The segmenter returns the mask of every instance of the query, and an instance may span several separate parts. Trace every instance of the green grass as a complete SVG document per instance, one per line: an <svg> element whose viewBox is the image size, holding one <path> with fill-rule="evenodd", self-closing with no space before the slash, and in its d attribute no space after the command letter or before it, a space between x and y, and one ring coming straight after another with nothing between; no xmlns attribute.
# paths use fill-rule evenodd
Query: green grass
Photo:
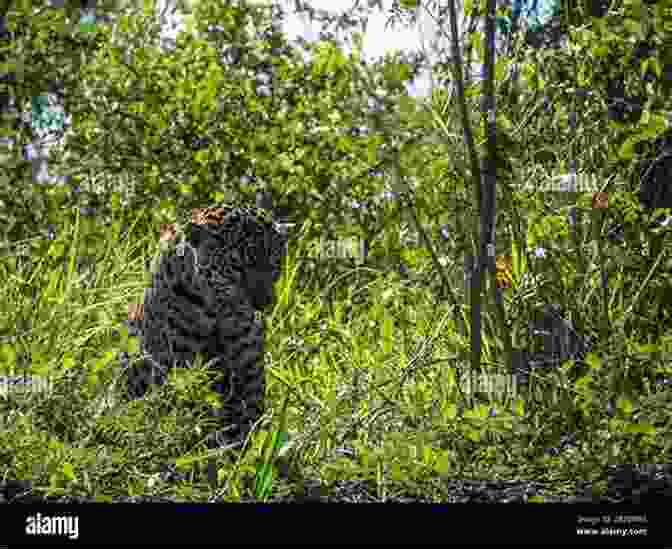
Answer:
<svg viewBox="0 0 672 550"><path fill-rule="evenodd" d="M0 260L0 273L6 289L0 298L4 321L0 351L0 377L29 373L36 381L48 379L48 386L0 391L0 478L31 479L37 489L53 494L92 496L103 501L122 496L161 496L199 502L215 496L233 501L299 494L304 480L317 478L328 484L338 480L361 479L373 482L381 499L403 492L441 500L446 498L439 478L534 479L548 482L551 493L570 494L576 479L598 478L606 464L670 462L670 400L649 388L636 395L617 393L608 384L613 372L637 368L642 351L622 334L613 334L590 355L591 372L578 381L571 379L564 368L537 379L529 392L515 386L493 354L497 346L486 329L484 336L485 365L479 373L468 372L468 343L456 328L461 313L437 298L430 285L413 283L385 270L343 271L338 281L311 286L299 260L303 248L291 249L282 278L276 286L277 301L266 317L267 410L248 441L243 455L230 450L209 451L206 446L211 398L204 367L173 371L167 384L130 403L119 397L123 374L117 354L137 351L138 343L122 324L129 303L140 302L146 281L145 264L154 255L156 239L151 235L96 244L96 273L85 282L74 265L87 243L75 224L26 266L11 246ZM581 431L576 449L553 457L543 451L574 426L577 409L581 414ZM669 373L672 338L669 332L665 347L648 371ZM156 474L167 461L189 475L183 481L166 483ZM619 397L616 417L608 416L605 404L609 396ZM427 266L416 264L421 281L432 277ZM214 463L216 480L204 473ZM30 365L21 357L30 352Z"/></svg>

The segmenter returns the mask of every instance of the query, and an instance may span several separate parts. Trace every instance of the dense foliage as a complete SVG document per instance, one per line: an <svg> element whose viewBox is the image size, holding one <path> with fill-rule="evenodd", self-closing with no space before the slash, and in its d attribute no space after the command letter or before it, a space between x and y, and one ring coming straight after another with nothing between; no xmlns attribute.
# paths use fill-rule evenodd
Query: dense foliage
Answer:
<svg viewBox="0 0 672 550"><path fill-rule="evenodd" d="M411 97L406 88L426 59L399 55L365 63L357 36L350 54L331 36L314 43L289 42L279 29L277 7L202 1L193 11L192 26L166 51L159 42L157 17L131 9L115 12L115 25L73 31L70 10L44 9L39 15L20 5L7 12L0 54L14 76L0 83L20 107L57 80L72 121L62 145L53 147L49 166L67 181L57 185L35 183L21 149L35 137L29 126L8 117L1 132L16 139L0 168L1 276L6 283L0 345L0 372L55 376L55 390L48 398L1 402L15 437L1 443L15 446L23 460L0 466L16 477L45 477L51 490L144 493L155 489L132 471L151 469L170 458L185 466L203 460L201 418L184 404L194 382L179 377L137 404L115 401L119 354L136 352L137 344L122 325L128 305L142 295L147 259L155 251L157 230L191 208L226 201L249 203L263 190L297 222L269 326L267 356L273 359L266 396L271 414L281 416L275 432L264 423L265 443L255 440L251 463L225 471L230 499L239 498L248 472L267 474L280 445L286 454L278 459L290 479L318 467L321 478L384 477L428 491L439 473L533 475L566 480L588 477L612 462L667 462L670 454L669 369L672 291L671 224L663 224L666 180L667 166L646 158L651 148L664 160L669 124L670 13L658 4L630 2L569 29L568 46L539 50L517 37L509 54L497 58L490 83L468 79L452 93L446 83L424 100ZM490 378L514 371L512 340L529 375L539 347L529 335L537 311L552 311L570 340L581 342L581 353L561 353L562 368L537 369L525 393L492 397ZM479 172L492 176L486 157L496 165L493 270L482 315L483 346L468 369L470 328L465 321L475 308L467 259L479 258L489 235L479 234L478 217L487 204ZM395 273L375 264L304 263L305 251L323 240L355 236L365 238L373 260L394 260ZM580 435L570 454L551 459L544 449L570 430ZM554 187L558 175L592 174L589 184L573 193ZM482 62L489 48L482 32L467 35L463 49ZM433 68L439 80L453 84L460 79L451 58ZM479 111L491 90L496 98L494 117ZM622 225L623 240L606 238L615 221ZM264 477L252 487L256 497L268 496ZM479 375L489 380L486 391L473 387ZM197 499L203 488L179 488ZM86 283L80 258L91 261ZM338 454L351 445L356 461Z"/></svg>

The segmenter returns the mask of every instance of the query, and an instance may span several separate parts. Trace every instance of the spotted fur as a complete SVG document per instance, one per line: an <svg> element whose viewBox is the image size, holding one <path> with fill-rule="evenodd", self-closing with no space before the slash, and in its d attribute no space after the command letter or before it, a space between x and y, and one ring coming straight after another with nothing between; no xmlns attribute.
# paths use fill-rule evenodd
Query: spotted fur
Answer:
<svg viewBox="0 0 672 550"><path fill-rule="evenodd" d="M221 399L222 407L214 413L220 420L221 430L213 436L217 443L244 438L263 411L265 380L263 365L264 341L264 324L258 313L274 301L273 286L280 276L282 259L285 251L285 238L265 211L254 208L225 205L193 210L190 217L177 224L179 231L166 226L161 233L183 239L160 257L143 305L132 308L141 325L143 362L129 370L129 396L141 397L152 384L162 383L171 367L191 367L199 353L218 374L214 387Z"/></svg>

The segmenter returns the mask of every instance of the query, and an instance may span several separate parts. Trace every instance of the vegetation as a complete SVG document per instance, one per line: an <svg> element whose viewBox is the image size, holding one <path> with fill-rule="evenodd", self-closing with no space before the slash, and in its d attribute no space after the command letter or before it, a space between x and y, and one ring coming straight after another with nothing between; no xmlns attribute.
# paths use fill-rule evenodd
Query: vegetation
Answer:
<svg viewBox="0 0 672 550"><path fill-rule="evenodd" d="M193 32L181 33L172 52L161 52L152 13L118 13L117 26L72 35L67 10L45 10L39 18L23 7L6 13L14 38L0 49L23 79L4 84L21 105L48 81L61 80L72 125L62 146L53 148L49 166L70 180L61 185L37 184L18 151L35 136L22 125L2 129L18 144L0 169L0 214L2 218L0 372L9 378L26 373L34 380L49 379L48 392L6 390L0 400L0 476L28 480L49 494L88 495L104 501L118 496L157 495L199 502L216 495L234 501L300 494L304 480L371 480L382 497L403 493L446 500L443 478L532 479L548 482L548 494L571 494L576 479L601 481L607 464L671 462L672 389L660 382L672 376L671 226L651 222L670 210L641 210L630 183L637 164L635 145L669 133L670 97L660 80L667 53L641 61L660 78L649 83L640 120L629 124L605 118L607 96L597 60L626 47L645 21L656 40L669 30L669 12L633 2L570 32L571 49L537 52L521 43L492 67L490 84L461 80L456 97L439 88L427 101L410 98L404 85L419 71L421 60L392 55L373 64L363 61L357 39L350 55L332 38L313 44L290 44L278 30L276 17L265 7L202 1L194 11ZM175 370L168 383L133 403L120 398L125 357L139 346L124 324L130 304L140 302L161 225L175 221L182 210L223 201L250 202L258 191L268 191L296 224L273 311L267 316L267 411L241 456L217 450L218 478L214 489L198 471L214 456L206 447L208 390L206 369ZM512 379L514 350L529 348L527 325L536 310L555 302L580 331L594 337L590 352L555 369L535 371L526 387ZM369 255L357 262L314 257L323 239L361 238L370 243ZM585 193L558 193L549 176L571 173L572 163L586 168L599 184ZM497 96L496 124L478 123L480 95ZM576 434L575 446L554 456L546 451L568 433ZM477 258L470 291L463 289L463 257ZM157 474L168 461L187 474L172 482ZM605 236L614 218L626 226L623 243ZM469 50L482 56L488 51L483 33L474 33ZM575 67L574 74L548 73L551 67ZM486 185L480 186L481 156L485 158ZM520 68L521 82L511 76L514 59ZM617 67L627 73L632 59L624 58ZM593 99L580 103L588 88Z"/></svg>

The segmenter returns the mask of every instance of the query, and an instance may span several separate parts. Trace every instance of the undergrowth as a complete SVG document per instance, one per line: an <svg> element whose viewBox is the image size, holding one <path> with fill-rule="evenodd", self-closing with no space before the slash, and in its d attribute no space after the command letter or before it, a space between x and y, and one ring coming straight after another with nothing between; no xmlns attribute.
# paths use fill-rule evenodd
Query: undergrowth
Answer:
<svg viewBox="0 0 672 550"><path fill-rule="evenodd" d="M652 377L671 375L672 332L667 332L652 356L652 347L618 331L594 345L579 378L569 364L534 378L537 390L519 386L503 366L493 335L484 330L485 365L479 373L468 372L468 340L456 329L463 313L435 296L429 267L417 262L415 283L395 272L377 268L345 272L336 284L311 286L301 261L302 245L291 250L276 290L277 302L266 318L267 410L241 453L228 449L208 451L208 372L200 366L172 372L167 384L152 390L145 398L130 402L121 398L124 352L131 358L139 344L124 325L128 303L141 301L146 269L157 239L131 226L123 239L111 240L96 248L95 271L75 265L85 240L75 222L28 263L12 248L5 251L0 267L6 290L0 298L4 315L0 361L0 374L8 379L26 373L36 380L48 379L47 391L36 391L33 386L6 388L0 399L0 479L27 479L49 495L82 495L105 501L122 496L163 496L192 502L218 497L233 501L300 494L305 480L318 479L327 484L340 480L360 479L372 482L381 498L402 492L439 500L447 498L440 478L531 479L547 482L549 494L571 494L578 478L599 482L607 464L670 462L672 391L655 389ZM629 371L646 381L635 395L620 383ZM547 451L569 432L577 434L574 446L555 454ZM185 475L171 482L158 474L167 462ZM208 463L216 465L216 482L205 475ZM511 321L525 326L524 318Z"/></svg>

